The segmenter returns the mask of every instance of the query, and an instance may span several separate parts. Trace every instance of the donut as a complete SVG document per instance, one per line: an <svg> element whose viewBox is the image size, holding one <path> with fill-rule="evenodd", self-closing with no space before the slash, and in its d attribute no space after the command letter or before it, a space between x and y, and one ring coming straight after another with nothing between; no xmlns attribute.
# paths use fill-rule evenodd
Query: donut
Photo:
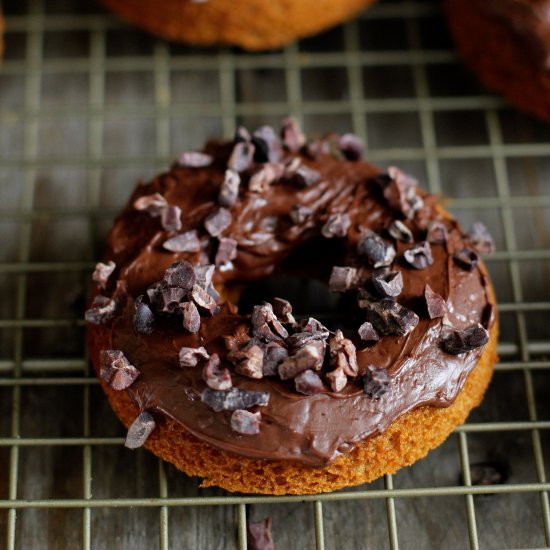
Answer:
<svg viewBox="0 0 550 550"><path fill-rule="evenodd" d="M458 0L445 0L445 10L449 26L459 53L464 62L473 70L486 87L500 93L514 106L532 115L550 122L550 2L546 0L476 0L469 2Z"/></svg>
<svg viewBox="0 0 550 550"><path fill-rule="evenodd" d="M270 494L303 494L325 492L366 482L413 463L442 442L482 399L496 362L497 318L493 287L479 254L492 252L494 244L485 226L479 221L466 233L433 197L419 188L416 180L394 166L384 171L363 160L363 147L356 136L331 134L308 142L295 119L284 119L280 135L267 125L251 133L241 126L232 141L211 140L202 151L185 151L169 171L136 189L110 231L105 255L95 269L87 319L90 358L114 411L128 430L125 445L132 449L143 446L189 475L203 477L203 486L217 485L230 491ZM268 296L245 309L247 289L259 281L278 280L290 274L304 280L321 280L336 300L336 319L300 315L285 296Z"/></svg>
<svg viewBox="0 0 550 550"><path fill-rule="evenodd" d="M104 5L125 20L162 38L202 45L223 44L239 46L248 50L263 50L281 47L295 39L314 34L350 18L375 0L278 0L274 2L266 2L262 0L165 0L161 3L144 0L100 0Z"/></svg>

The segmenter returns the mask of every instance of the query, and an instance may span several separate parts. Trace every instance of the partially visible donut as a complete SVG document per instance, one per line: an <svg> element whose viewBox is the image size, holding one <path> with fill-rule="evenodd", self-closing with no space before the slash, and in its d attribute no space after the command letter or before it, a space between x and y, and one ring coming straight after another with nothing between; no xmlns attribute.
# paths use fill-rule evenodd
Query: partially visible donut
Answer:
<svg viewBox="0 0 550 550"><path fill-rule="evenodd" d="M351 17L375 0L280 0L269 2L262 0L163 0L163 2L152 2L148 0L100 0L103 4L124 19L156 35L173 40L205 45L220 44L237 45L249 50L263 50L281 47L295 39L316 33Z"/></svg>
<svg viewBox="0 0 550 550"><path fill-rule="evenodd" d="M497 324L493 289L477 252L490 252L494 244L481 223L468 234L408 175L393 167L386 174L361 159L363 147L351 134L307 142L293 119L286 119L280 140L272 129L264 126L251 135L241 127L233 142L210 142L203 152L184 152L170 171L137 188L109 234L107 254L94 273L95 288L87 315L91 359L115 412L129 429L126 445L132 448L143 445L189 474L204 477L204 485L217 485L232 491L278 494L301 494L329 491L371 480L411 463L442 442L480 401L489 382L496 357ZM240 314L235 304L242 286L285 271L323 280L341 298L339 327L328 329L315 318L295 319L292 307L282 296L254 307L251 314Z"/></svg>
<svg viewBox="0 0 550 550"><path fill-rule="evenodd" d="M485 86L502 94L513 105L520 109L550 122L550 0L476 0L468 2L461 0L446 0L445 7L448 23L460 55L466 64L473 69Z"/></svg>

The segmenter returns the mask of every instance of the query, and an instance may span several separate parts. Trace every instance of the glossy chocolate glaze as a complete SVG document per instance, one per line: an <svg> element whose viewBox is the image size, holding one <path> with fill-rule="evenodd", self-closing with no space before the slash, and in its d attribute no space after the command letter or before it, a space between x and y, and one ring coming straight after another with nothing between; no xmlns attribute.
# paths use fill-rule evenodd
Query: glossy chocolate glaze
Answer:
<svg viewBox="0 0 550 550"><path fill-rule="evenodd" d="M202 227L204 217L215 207L229 151L227 145L212 143L205 149L216 158L211 168L174 168L146 185L140 185L111 231L106 259L116 261L118 278L127 281L129 295L125 310L107 329L110 333L112 348L121 350L142 374L127 391L141 409L164 414L180 423L197 438L217 448L251 458L287 460L322 467L363 440L385 430L399 416L422 405L445 407L452 403L483 351L479 348L456 357L443 352L437 344L445 328L441 319L429 320L422 298L426 282L447 301L449 322L458 330L481 321L489 300L487 277L481 266L469 272L457 266L451 255L467 244L456 222L443 216L432 197L425 196L425 206L409 224L417 241L423 240L428 220L443 220L450 234L447 243L432 245L434 264L419 271L398 260L408 246L397 242L398 256L392 268L403 271L404 290L397 300L420 315L419 325L405 337L385 336L369 348L356 340L360 377L369 364L388 369L393 381L388 392L377 400L366 397L359 377L339 393L329 392L308 396L297 393L292 382L272 377L255 380L232 373L233 387L270 392L269 404L261 409L261 432L257 435L239 435L230 429L230 412L215 412L199 399L204 386L200 368L180 368L178 356L179 348L203 346L225 358L224 336L249 327L248 317L238 315L234 306L225 304L214 317L203 317L199 334L191 335L181 328L181 319L163 319L151 335L137 334L132 327L133 299L161 277L169 265L184 258L194 263L209 263L209 237ZM330 240L341 248L341 265L358 265L371 270L354 252L363 227L380 232L399 215L388 208L373 178L380 170L363 161L349 162L324 154L316 160L303 160L322 174L320 182L302 190L286 183L276 183L261 194L241 190L238 202L230 208L234 221L224 234L238 241L238 256L227 269L216 271L214 281L222 293L233 284L257 280L270 274L297 246L320 236L320 230L330 213L347 211L352 222L347 239ZM160 246L171 234L161 229L159 220L131 207L138 196L161 192L170 204L178 205L183 211L183 230L199 229L204 249L196 254L169 253ZM314 215L302 226L294 225L288 216L291 206L298 203L311 207ZM341 312L348 317L358 314L356 328L364 319L359 310Z"/></svg>

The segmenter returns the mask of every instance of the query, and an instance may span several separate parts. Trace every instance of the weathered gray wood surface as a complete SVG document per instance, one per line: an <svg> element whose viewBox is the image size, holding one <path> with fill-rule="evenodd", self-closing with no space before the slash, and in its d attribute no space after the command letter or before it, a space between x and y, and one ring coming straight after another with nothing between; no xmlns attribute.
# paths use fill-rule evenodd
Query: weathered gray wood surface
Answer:
<svg viewBox="0 0 550 550"><path fill-rule="evenodd" d="M0 216L0 262L59 262L96 260L115 211L122 205L137 180L149 178L163 162L154 161L157 156L175 157L180 150L199 147L206 138L224 133L219 116L154 115L149 108L164 97L174 107L191 102L205 108L228 100L215 65L212 71L172 69L166 82L154 70L155 42L144 34L115 25L99 42L110 60L152 60L147 70L107 71L97 84L97 40L88 31L47 31L41 39L44 64L50 68L40 75L38 112L30 113L28 82L24 73L0 69L0 210L15 211L25 202L25 156L42 158L31 177L34 183L30 205L39 216ZM301 108L292 95L301 84L303 104L329 100L341 107L332 114L304 115L305 128L313 134L331 130L346 132L353 128L351 110L338 114L350 99L414 99L419 83L418 71L425 71L429 92L436 98L484 95L471 76L454 61L414 68L406 64L348 69L344 52L324 68L235 70L234 101L258 106L257 113L238 120L248 126L277 122L279 116L262 116L262 105L281 103L288 110ZM13 273L0 272L0 319L79 319L88 273L86 269L32 271L23 282ZM465 496L399 498L395 503L399 548L454 549L469 547ZM480 548L532 548L545 546L540 498L537 492L474 497ZM20 446L17 499L82 499L85 480L82 446ZM82 437L85 422L83 385L22 386L19 436L23 438ZM159 496L159 462L146 451L131 452L118 445L100 445L91 447L91 497L112 499ZM323 502L325 548L379 549L389 547L385 499ZM413 108L371 113L364 118L370 150L380 164L397 163L426 181L431 163L409 153L425 141L420 114ZM237 548L237 516L233 506L175 507L168 510L169 548L226 549ZM80 325L17 329L11 326L0 329L0 377L11 377L10 363L20 350L22 359L81 359L84 354L84 333ZM91 548L146 549L159 547L159 508L146 508L94 508L91 512ZM17 513L16 548L80 548L84 518L81 509L24 509ZM503 464L508 470L507 483L537 482L531 433L525 430L468 435L470 461ZM503 191L496 179L494 159L488 156L475 159L441 159L436 164L441 191L452 197L498 197ZM315 549L313 503L277 504L248 506L247 513L252 520L272 515L277 548ZM482 406L472 415L471 422L503 422L529 420L523 371L498 372ZM393 477L396 489L461 485L461 468L457 433L427 458ZM476 108L463 112L441 110L431 113L437 143L442 146L476 146L490 143L485 112ZM414 38L414 19L384 18L358 23L359 41L365 51L406 50ZM547 156L507 160L511 195L550 197L550 163ZM513 234L518 249L540 250L550 248L549 207L512 206ZM550 143L550 127L500 107L497 112L505 143ZM549 262L537 258L520 264L522 300L549 302ZM90 436L124 436L99 388L90 386ZM507 248L501 213L494 202L485 208L455 211L466 225L478 218L487 222L501 250ZM420 45L427 51L451 50L439 14L419 19ZM226 494L216 489L200 490L198 483L165 464L169 497ZM6 67L28 63L32 42L24 28L7 34ZM532 373L539 420L550 420L550 383L547 369ZM339 29L301 45L302 56L345 48L345 34ZM489 264L501 302L515 301L509 264L500 261ZM94 4L61 0L53 2L30 2L31 9L47 6L48 14L98 13ZM531 312L524 319L528 341L549 340L548 310ZM12 435L13 388L0 385L0 439ZM0 503L9 497L10 446L0 445ZM518 343L520 338L514 313L502 314L502 342ZM216 60L217 52L170 46L172 56L203 56ZM26 4L9 0L4 8L16 23L28 14ZM550 474L550 439L548 430L540 431L547 479ZM8 512L0 507L0 549L7 538ZM25 308L18 312L18 288L24 288ZM21 256L26 231L30 231L28 256ZM383 489L383 480L358 489ZM37 150L28 144L36 130ZM32 128L32 116L38 116L37 128ZM74 64L64 71L63 59ZM42 376L25 369L24 376ZM67 376L84 376L81 370Z"/></svg>

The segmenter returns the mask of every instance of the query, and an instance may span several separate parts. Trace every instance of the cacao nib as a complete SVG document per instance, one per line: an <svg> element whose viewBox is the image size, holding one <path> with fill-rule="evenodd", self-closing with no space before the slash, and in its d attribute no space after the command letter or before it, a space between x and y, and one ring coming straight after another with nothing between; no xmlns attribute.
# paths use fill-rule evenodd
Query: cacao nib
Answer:
<svg viewBox="0 0 550 550"><path fill-rule="evenodd" d="M171 252L178 253L186 252L189 253L199 252L201 248L197 230L191 230L175 236L167 240L162 244L163 248Z"/></svg>
<svg viewBox="0 0 550 550"><path fill-rule="evenodd" d="M252 165L255 148L253 144L249 142L237 142L234 146L228 162L228 168L240 173L245 171Z"/></svg>
<svg viewBox="0 0 550 550"><path fill-rule="evenodd" d="M290 213L290 217L293 223L297 225L301 225L305 223L309 218L312 215L313 211L311 208L297 204L296 204L291 207Z"/></svg>
<svg viewBox="0 0 550 550"><path fill-rule="evenodd" d="M253 341L252 341L239 350L233 351L228 354L228 359L234 363L236 372L242 375L250 378L259 379L263 378L263 371L264 349L259 345Z"/></svg>
<svg viewBox="0 0 550 550"><path fill-rule="evenodd" d="M140 373L128 360L121 350L102 350L100 354L100 377L112 388L119 391L127 388L133 383Z"/></svg>
<svg viewBox="0 0 550 550"><path fill-rule="evenodd" d="M159 193L155 193L151 195L146 195L139 198L135 201L133 205L136 210L141 211L145 211L152 217L157 217L161 215L162 211L166 208L168 204L165 198Z"/></svg>
<svg viewBox="0 0 550 550"><path fill-rule="evenodd" d="M213 390L222 391L229 390L232 386L232 381L230 373L228 369L221 366L221 362L218 354L214 353L210 357L205 364L203 368L202 375L204 381L209 388Z"/></svg>
<svg viewBox="0 0 550 550"><path fill-rule="evenodd" d="M423 206L423 200L416 195L417 187L417 181L413 178L395 167L389 167L388 174L390 180L383 189L383 193L390 207L402 213L407 218L412 220L417 210Z"/></svg>
<svg viewBox="0 0 550 550"><path fill-rule="evenodd" d="M381 269L372 273L372 283L375 290L383 297L396 297L403 291L403 279L401 271L385 271Z"/></svg>
<svg viewBox="0 0 550 550"><path fill-rule="evenodd" d="M453 355L459 355L483 346L489 341L489 332L479 323L462 330L454 330L441 340L441 346L444 351Z"/></svg>
<svg viewBox="0 0 550 550"><path fill-rule="evenodd" d="M327 374L326 377L333 392L338 392L345 388L348 382L347 375L342 367L339 366Z"/></svg>
<svg viewBox="0 0 550 550"><path fill-rule="evenodd" d="M281 159L282 153L282 147L279 139L272 127L268 126L263 126L254 131L251 142L252 141L256 148L254 156L254 161L262 163L268 162L275 163Z"/></svg>
<svg viewBox="0 0 550 550"><path fill-rule="evenodd" d="M403 222L399 220L395 220L389 225L388 230L389 235L395 239L402 242L409 243L413 242L414 238L412 233L410 229Z"/></svg>
<svg viewBox="0 0 550 550"><path fill-rule="evenodd" d="M420 270L432 265L433 259L430 245L428 241L424 241L404 252L404 258L408 264L415 268Z"/></svg>
<svg viewBox="0 0 550 550"><path fill-rule="evenodd" d="M380 338L378 334L373 326L370 322L365 322L360 325L357 332L360 338L364 341L371 342L378 341Z"/></svg>
<svg viewBox="0 0 550 550"><path fill-rule="evenodd" d="M479 257L475 251L469 248L466 248L459 251L454 254L453 258L456 264L468 271L473 271L477 266L479 262Z"/></svg>
<svg viewBox="0 0 550 550"><path fill-rule="evenodd" d="M357 249L358 254L366 257L368 262L376 268L391 265L395 257L396 253L395 248L374 232L367 229L358 244Z"/></svg>
<svg viewBox="0 0 550 550"><path fill-rule="evenodd" d="M155 291L154 302L157 312L166 313L168 314L179 313L179 304L184 300L187 295L188 291L184 289L175 287L160 287Z"/></svg>
<svg viewBox="0 0 550 550"><path fill-rule="evenodd" d="M131 449L135 449L143 446L145 442L155 428L156 424L153 416L150 412L144 411L137 417L131 425L128 431L125 442L125 447Z"/></svg>
<svg viewBox="0 0 550 550"><path fill-rule="evenodd" d="M187 291L192 289L196 279L194 267L191 263L185 260L182 260L174 263L166 270L162 281L169 287L175 287Z"/></svg>
<svg viewBox="0 0 550 550"><path fill-rule="evenodd" d="M291 182L297 187L302 188L306 188L317 183L321 179L321 175L318 171L311 168L307 166L302 164L294 172L291 177Z"/></svg>
<svg viewBox="0 0 550 550"><path fill-rule="evenodd" d="M214 315L219 309L216 302L212 296L199 285L195 284L191 292L191 297L196 306L210 315Z"/></svg>
<svg viewBox="0 0 550 550"><path fill-rule="evenodd" d="M329 281L329 290L332 292L345 292L349 290L354 286L358 273L357 269L353 267L346 267L333 266Z"/></svg>
<svg viewBox="0 0 550 550"><path fill-rule="evenodd" d="M268 303L264 303L263 305L254 307L251 318L252 328L252 334L256 337L265 342L280 340L283 340L289 336L287 331L278 320L273 311L272 305Z"/></svg>
<svg viewBox="0 0 550 550"><path fill-rule="evenodd" d="M164 230L169 231L177 231L181 230L182 226L181 218L182 210L177 206L172 205L168 205L161 211L161 224Z"/></svg>
<svg viewBox="0 0 550 550"><path fill-rule="evenodd" d="M250 134L246 127L240 126L236 130L234 138L234 143L243 142L250 142L251 138Z"/></svg>
<svg viewBox="0 0 550 550"><path fill-rule="evenodd" d="M155 318L153 313L148 304L144 303L144 295L139 295L135 301L135 313L133 319L133 326L136 331L143 334L149 334L153 332L155 325Z"/></svg>
<svg viewBox="0 0 550 550"><path fill-rule="evenodd" d="M240 175L235 170L227 169L225 172L224 179L222 183L218 197L218 203L224 207L229 207L234 205L238 197L241 180Z"/></svg>
<svg viewBox="0 0 550 550"><path fill-rule="evenodd" d="M348 213L338 213L330 215L328 219L324 225L321 230L322 235L326 238L339 237L345 237L347 234L350 227L351 223Z"/></svg>
<svg viewBox="0 0 550 550"><path fill-rule="evenodd" d="M209 355L206 349L202 346L197 348L182 347L179 352L179 360L180 366L185 367L193 367L197 366L198 362L202 360L209 360Z"/></svg>
<svg viewBox="0 0 550 550"><path fill-rule="evenodd" d="M391 381L391 377L385 368L378 368L372 365L369 365L366 371L363 379L364 383L364 391L367 396L374 399L377 399L384 395L389 389Z"/></svg>
<svg viewBox="0 0 550 550"><path fill-rule="evenodd" d="M430 287L429 284L426 284L424 292L424 296L426 303L428 314L431 319L442 317L447 313L447 308L445 300Z"/></svg>
<svg viewBox="0 0 550 550"><path fill-rule="evenodd" d="M93 281L97 283L100 288L105 289L109 278L114 271L116 267L115 262L111 261L104 263L100 262L96 264L95 270L92 276Z"/></svg>
<svg viewBox="0 0 550 550"><path fill-rule="evenodd" d="M324 385L318 374L311 370L305 370L299 374L294 378L296 391L302 394L307 395L312 395L326 391Z"/></svg>
<svg viewBox="0 0 550 550"><path fill-rule="evenodd" d="M434 244L445 244L448 239L448 232L446 227L443 222L437 221L431 221L428 225L427 230L427 234L426 239L429 243Z"/></svg>
<svg viewBox="0 0 550 550"><path fill-rule="evenodd" d="M250 192L262 193L267 191L268 187L282 177L284 170L283 165L278 163L267 163L259 170L252 175L249 181L248 188Z"/></svg>
<svg viewBox="0 0 550 550"><path fill-rule="evenodd" d="M233 388L227 391L218 391L207 388L202 392L201 397L202 402L211 407L214 411L219 412L223 410L228 410L232 411L249 408L253 406L264 406L268 404L269 400L269 393L265 392L250 391L237 388Z"/></svg>
<svg viewBox="0 0 550 550"><path fill-rule="evenodd" d="M477 252L487 254L493 253L495 250L494 242L491 235L485 225L481 222L475 222L468 233L468 238L473 247Z"/></svg>
<svg viewBox="0 0 550 550"><path fill-rule="evenodd" d="M280 363L288 357L288 350L276 342L270 342L264 346L264 354L262 366L262 370L263 376L273 376L278 374L278 367Z"/></svg>
<svg viewBox="0 0 550 550"><path fill-rule="evenodd" d="M94 324L103 324L113 319L118 314L119 306L115 299L111 299L101 295L97 295L94 299L90 308L85 313L85 320Z"/></svg>
<svg viewBox="0 0 550 550"><path fill-rule="evenodd" d="M482 312L481 319L481 324L486 328L488 328L493 323L494 319L494 307L491 303L487 303L484 308Z"/></svg>
<svg viewBox="0 0 550 550"><path fill-rule="evenodd" d="M347 133L339 137L338 142L338 146L340 150L343 154L346 159L352 161L356 161L361 160L364 156L364 146L362 141L359 137L351 133Z"/></svg>
<svg viewBox="0 0 550 550"><path fill-rule="evenodd" d="M391 299L383 299L379 301L369 302L365 304L366 320L372 323L378 333L384 335L393 335L404 336L410 333L417 325L419 321L419 317L412 311L407 309Z"/></svg>
<svg viewBox="0 0 550 550"><path fill-rule="evenodd" d="M193 334L197 333L200 329L201 321L199 312L197 308L193 302L186 302L178 304L183 316L183 328Z"/></svg>
<svg viewBox="0 0 550 550"><path fill-rule="evenodd" d="M357 375L358 371L358 367L355 346L351 340L344 338L343 333L339 330L337 330L334 336L329 341L329 346L332 362L337 368L341 368L346 375L353 377Z"/></svg>
<svg viewBox="0 0 550 550"><path fill-rule="evenodd" d="M281 130L283 144L290 152L295 153L299 152L301 148L305 145L306 139L296 119L292 117L288 117L282 120L282 132Z"/></svg>
<svg viewBox="0 0 550 550"><path fill-rule="evenodd" d="M312 369L319 370L322 366L324 359L324 352L325 344L321 341L312 341L297 350L295 354L282 361L278 368L279 375L281 379L286 380L294 377L300 373L308 369Z"/></svg>
<svg viewBox="0 0 550 550"><path fill-rule="evenodd" d="M232 222L232 216L229 210L220 206L219 208L212 212L205 218L204 225L209 234L214 237L217 237L224 231L229 227Z"/></svg>
<svg viewBox="0 0 550 550"><path fill-rule="evenodd" d="M183 167L190 168L201 168L206 167L211 165L213 161L213 157L207 154L200 152L192 151L188 151L180 154L178 161L179 165Z"/></svg>
<svg viewBox="0 0 550 550"><path fill-rule="evenodd" d="M223 237L219 239L218 248L216 252L215 259L215 265L223 265L228 263L233 260L237 257L237 241L231 238Z"/></svg>
<svg viewBox="0 0 550 550"><path fill-rule="evenodd" d="M196 280L196 284L208 293L216 303L219 301L219 295L212 283L212 279L215 271L215 265L211 264L206 265L198 265L194 266Z"/></svg>
<svg viewBox="0 0 550 550"><path fill-rule="evenodd" d="M255 412L255 413L242 409L238 409L233 412L231 416L230 422L232 430L243 435L255 435L260 433L261 412Z"/></svg>
<svg viewBox="0 0 550 550"><path fill-rule="evenodd" d="M275 297L271 303L273 312L277 318L280 322L294 324L295 320L292 314L292 306L289 301L281 298Z"/></svg>
<svg viewBox="0 0 550 550"><path fill-rule="evenodd" d="M272 524L272 517L268 517L258 522L253 522L249 521L247 524L247 536L248 550L275 550L271 532Z"/></svg>

